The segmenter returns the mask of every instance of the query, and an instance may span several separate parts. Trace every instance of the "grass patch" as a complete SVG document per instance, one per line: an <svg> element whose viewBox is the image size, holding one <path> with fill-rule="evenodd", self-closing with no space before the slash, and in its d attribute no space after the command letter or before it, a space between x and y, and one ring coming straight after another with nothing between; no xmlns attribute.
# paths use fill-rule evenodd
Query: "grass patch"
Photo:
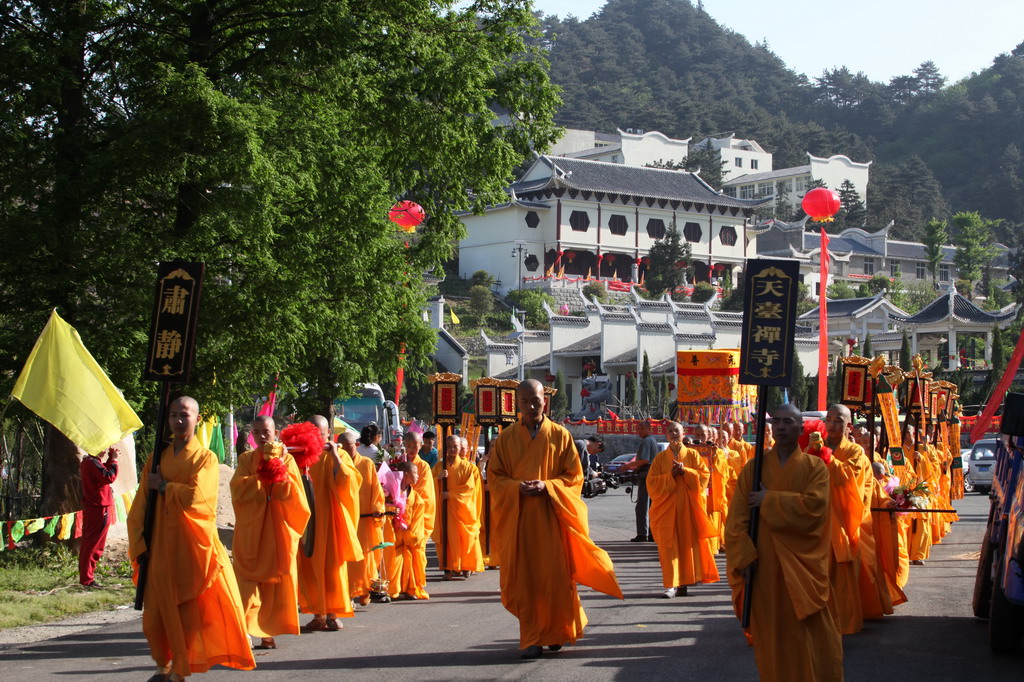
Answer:
<svg viewBox="0 0 1024 682"><path fill-rule="evenodd" d="M0 629L49 622L77 614L110 609L117 606L131 603L134 593L129 562L105 557L97 567L96 580L105 587L88 589L78 585L78 556L67 545L55 543L45 547L22 547L12 551L0 552Z"/></svg>

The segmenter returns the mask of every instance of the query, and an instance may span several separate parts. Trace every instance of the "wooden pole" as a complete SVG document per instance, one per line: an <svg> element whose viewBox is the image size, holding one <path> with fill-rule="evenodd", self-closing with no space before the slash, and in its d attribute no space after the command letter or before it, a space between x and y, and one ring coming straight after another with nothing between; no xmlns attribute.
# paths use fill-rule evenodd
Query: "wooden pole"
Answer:
<svg viewBox="0 0 1024 682"><path fill-rule="evenodd" d="M448 491L448 463L447 459L448 451L447 439L448 435L449 425L444 424L440 425L442 442L442 470L447 474L441 478L442 501L441 536L442 541L441 556L439 560L439 568L443 571L447 571L446 567L449 561L448 552L449 541L448 534L449 530L448 525L448 501L445 496Z"/></svg>
<svg viewBox="0 0 1024 682"><path fill-rule="evenodd" d="M149 564L153 543L156 506L159 495L158 491L148 489L148 480L144 479L142 483L147 488L147 501L143 531L144 542L146 550L138 559L138 566L139 570L134 605L135 610L142 610L148 574ZM155 443L150 461L150 472L155 474L159 465L166 431L170 398L170 382L162 382L161 387L157 421L155 431Z"/></svg>
<svg viewBox="0 0 1024 682"><path fill-rule="evenodd" d="M484 515L485 537L485 544L484 551L487 556L490 556L491 532L490 492L485 480L484 501ZM490 426L485 424L483 433L484 439L485 457L489 454L490 448Z"/></svg>
<svg viewBox="0 0 1024 682"><path fill-rule="evenodd" d="M760 491L761 483L764 454L764 445L767 403L767 386L759 386L758 390L757 411L755 434L755 448L752 491ZM752 564L746 571L741 621L741 626L745 629L750 627L751 607L754 575L756 570ZM751 507L748 533L756 549L758 538L759 514L759 507Z"/></svg>

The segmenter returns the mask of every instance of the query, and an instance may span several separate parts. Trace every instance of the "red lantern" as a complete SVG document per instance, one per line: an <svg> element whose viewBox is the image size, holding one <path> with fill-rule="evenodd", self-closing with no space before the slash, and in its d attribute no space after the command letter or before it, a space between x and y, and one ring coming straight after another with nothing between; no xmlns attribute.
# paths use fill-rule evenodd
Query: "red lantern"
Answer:
<svg viewBox="0 0 1024 682"><path fill-rule="evenodd" d="M642 257L644 258L640 259L645 266L649 265L651 261L650 257Z"/></svg>
<svg viewBox="0 0 1024 682"><path fill-rule="evenodd" d="M610 254L605 254L604 258L610 262L614 261L616 259L616 255L615 254L609 253Z"/></svg>
<svg viewBox="0 0 1024 682"><path fill-rule="evenodd" d="M551 383L555 382L557 378L555 375L551 374L547 374L545 377L546 382Z"/></svg>
<svg viewBox="0 0 1024 682"><path fill-rule="evenodd" d="M720 272L724 270L725 268L724 264L719 263L714 265L714 269L716 272Z"/></svg>
<svg viewBox="0 0 1024 682"><path fill-rule="evenodd" d="M841 201L839 195L833 190L826 188L815 188L805 194L802 201L802 210L812 219L819 222L832 222L835 215L841 208Z"/></svg>
<svg viewBox="0 0 1024 682"><path fill-rule="evenodd" d="M568 259L569 263L573 262L576 255L575 251L569 250L565 251L564 250L564 254L567 259Z"/></svg>
<svg viewBox="0 0 1024 682"><path fill-rule="evenodd" d="M585 371L592 372L596 369L596 365L592 362L588 362L582 366Z"/></svg>
<svg viewBox="0 0 1024 682"><path fill-rule="evenodd" d="M679 269L685 268L687 265L687 261L685 260L680 260L675 263L676 267Z"/></svg>
<svg viewBox="0 0 1024 682"><path fill-rule="evenodd" d="M668 390L673 391L671 390L675 390L676 387L674 383L669 383L668 386Z"/></svg>
<svg viewBox="0 0 1024 682"><path fill-rule="evenodd" d="M404 231L411 232L425 220L425 213L422 207L418 204L409 200L404 200L395 204L390 210L388 216L390 220L400 226Z"/></svg>
<svg viewBox="0 0 1024 682"><path fill-rule="evenodd" d="M582 397L587 397L590 395L590 391L588 389L584 388L580 391L581 398Z"/></svg>

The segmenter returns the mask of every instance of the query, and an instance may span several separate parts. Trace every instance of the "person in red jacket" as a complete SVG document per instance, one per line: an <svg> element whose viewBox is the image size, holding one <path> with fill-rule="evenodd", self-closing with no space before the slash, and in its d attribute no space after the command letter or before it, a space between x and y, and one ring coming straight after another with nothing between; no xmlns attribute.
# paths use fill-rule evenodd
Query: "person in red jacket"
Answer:
<svg viewBox="0 0 1024 682"><path fill-rule="evenodd" d="M97 587L94 577L96 566L104 551L108 529L114 518L114 500L111 485L117 478L119 451L112 446L98 456L87 455L82 459L81 466L83 513L83 522L79 562L80 583L87 587ZM106 457L105 462L100 459L105 453Z"/></svg>

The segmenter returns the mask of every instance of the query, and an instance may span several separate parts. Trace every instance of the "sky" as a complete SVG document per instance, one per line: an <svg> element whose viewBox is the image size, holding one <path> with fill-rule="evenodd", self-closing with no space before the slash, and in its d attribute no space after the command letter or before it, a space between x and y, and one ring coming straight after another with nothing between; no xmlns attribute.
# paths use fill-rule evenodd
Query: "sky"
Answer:
<svg viewBox="0 0 1024 682"><path fill-rule="evenodd" d="M818 0L704 0L704 8L719 24L744 36L751 42L767 41L769 47L789 68L813 78L821 75L824 70L846 65L853 72L863 71L871 80L885 82L898 75L908 75L922 62L932 60L951 83L987 67L998 54L1007 53L1024 40L1024 0ZM604 5L604 0L534 0L535 9L562 17L572 14L585 20Z"/></svg>

